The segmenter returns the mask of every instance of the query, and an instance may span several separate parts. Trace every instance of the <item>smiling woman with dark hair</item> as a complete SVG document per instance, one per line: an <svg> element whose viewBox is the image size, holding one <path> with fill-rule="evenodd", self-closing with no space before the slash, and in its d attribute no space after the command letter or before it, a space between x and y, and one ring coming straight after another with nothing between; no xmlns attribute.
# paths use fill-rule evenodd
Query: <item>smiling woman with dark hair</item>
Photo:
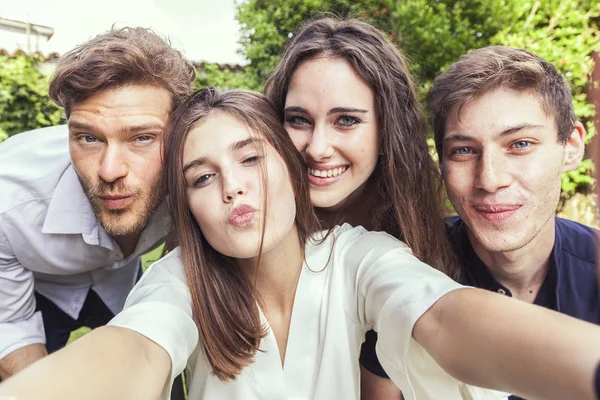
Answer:
<svg viewBox="0 0 600 400"><path fill-rule="evenodd" d="M243 91L221 93L212 87L196 93L173 114L166 146L166 171L170 210L178 247L151 267L130 294L125 309L113 321L0 385L0 396L42 399L78 399L84 390L88 399L138 399L165 398L173 378L189 363L190 399L359 399L358 354L364 333L372 328L379 332L378 354L386 371L408 400L417 399L405 360L409 346L422 346L450 375L469 384L491 387L534 398L555 399L593 399L593 375L600 356L600 327L485 291L463 287L440 272L419 261L405 244L385 233L343 225L321 232L309 201L308 183L301 160L269 101L260 94ZM465 398L490 399L501 395L457 382ZM512 321L509 328L498 327L497 320Z"/></svg>

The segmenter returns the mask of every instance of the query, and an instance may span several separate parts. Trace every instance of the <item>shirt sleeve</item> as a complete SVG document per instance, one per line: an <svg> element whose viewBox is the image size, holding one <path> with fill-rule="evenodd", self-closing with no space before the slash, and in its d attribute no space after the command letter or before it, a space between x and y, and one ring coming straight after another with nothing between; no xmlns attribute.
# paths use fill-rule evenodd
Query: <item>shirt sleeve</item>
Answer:
<svg viewBox="0 0 600 400"><path fill-rule="evenodd" d="M173 381L184 369L190 356L198 343L198 330L193 320L191 299L186 281L184 269L180 259L178 248L164 258L153 264L145 273L129 295L125 303L124 310L113 318L108 325L131 329L150 339L164 349L169 355L172 363L170 380L168 389L164 394L168 395Z"/></svg>
<svg viewBox="0 0 600 400"><path fill-rule="evenodd" d="M17 349L32 344L45 344L45 336L41 313L35 311L34 280L32 272L22 266L16 257L2 229L2 222L0 218L0 360Z"/></svg>
<svg viewBox="0 0 600 400"><path fill-rule="evenodd" d="M335 239L342 244L341 254L345 267L352 265L354 274L351 279L356 291L358 318L365 330L372 329L378 332L377 346L377 358L391 379L401 388L410 387L408 379L407 352L409 348L415 323L433 304L450 291L464 287L444 274L418 260L406 245L384 232L368 232L361 228L354 228L343 232ZM349 239L342 239L346 234Z"/></svg>

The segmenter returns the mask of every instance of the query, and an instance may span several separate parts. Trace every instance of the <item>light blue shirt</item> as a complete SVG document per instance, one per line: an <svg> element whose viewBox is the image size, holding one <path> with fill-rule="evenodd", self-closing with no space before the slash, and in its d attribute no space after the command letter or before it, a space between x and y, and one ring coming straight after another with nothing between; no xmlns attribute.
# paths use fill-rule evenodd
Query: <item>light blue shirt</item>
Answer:
<svg viewBox="0 0 600 400"><path fill-rule="evenodd" d="M34 290L48 298L73 319L77 319L90 287L94 290L114 314L122 310L127 295L133 286L137 275L140 255L156 247L165 239L168 221L164 204L157 211L142 234L135 250L130 256L124 257L117 243L105 232L96 219L71 163L68 148L68 130L65 125L21 133L0 144L0 359L18 348L35 343L45 343L45 336L40 312L35 312Z"/></svg>

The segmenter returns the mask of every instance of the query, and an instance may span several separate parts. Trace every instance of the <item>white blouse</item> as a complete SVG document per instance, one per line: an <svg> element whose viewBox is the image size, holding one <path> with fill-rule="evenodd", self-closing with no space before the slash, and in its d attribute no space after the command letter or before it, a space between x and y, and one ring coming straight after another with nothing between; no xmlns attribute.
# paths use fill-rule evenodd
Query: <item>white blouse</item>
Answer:
<svg viewBox="0 0 600 400"><path fill-rule="evenodd" d="M109 324L132 329L154 341L168 352L172 361L172 379L181 372L188 362L189 399L241 399L245 400L274 399L360 399L359 352L366 332L372 328L378 332L377 354L382 366L396 385L401 389L406 400L425 399L501 399L506 395L461 384L442 370L412 337L413 325L439 298L451 291L463 287L442 273L419 261L407 246L390 235L344 224L322 242L311 240L306 246L306 259L300 275L293 307L285 360L283 368L274 335L269 328L253 361L234 381L222 382L212 374L198 341L198 331L192 319L191 303L179 251L175 250L152 266L144 275L127 300L124 311L117 315ZM268 329L268 322L261 312L263 322Z"/></svg>

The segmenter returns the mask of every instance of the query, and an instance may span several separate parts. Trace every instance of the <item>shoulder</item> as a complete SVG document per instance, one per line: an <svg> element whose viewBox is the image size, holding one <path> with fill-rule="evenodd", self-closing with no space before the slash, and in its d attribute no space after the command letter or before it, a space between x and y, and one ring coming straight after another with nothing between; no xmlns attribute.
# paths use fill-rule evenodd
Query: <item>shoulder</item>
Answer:
<svg viewBox="0 0 600 400"><path fill-rule="evenodd" d="M560 251L562 255L583 262L596 265L596 251L597 248L596 237L600 231L576 222L556 217L556 234L560 244Z"/></svg>
<svg viewBox="0 0 600 400"><path fill-rule="evenodd" d="M9 210L25 202L42 198L47 198L51 196L62 174L71 163L69 154L68 135L67 126L59 126L39 129L18 134L11 137L0 144L0 159L2 159L2 168L0 168L0 188L0 214Z"/></svg>
<svg viewBox="0 0 600 400"><path fill-rule="evenodd" d="M161 258L149 266L140 280L140 282L148 283L150 282L155 283L158 281L168 279L166 280L174 279L184 283L186 283L186 278L184 266L181 257L180 247L177 247Z"/></svg>

